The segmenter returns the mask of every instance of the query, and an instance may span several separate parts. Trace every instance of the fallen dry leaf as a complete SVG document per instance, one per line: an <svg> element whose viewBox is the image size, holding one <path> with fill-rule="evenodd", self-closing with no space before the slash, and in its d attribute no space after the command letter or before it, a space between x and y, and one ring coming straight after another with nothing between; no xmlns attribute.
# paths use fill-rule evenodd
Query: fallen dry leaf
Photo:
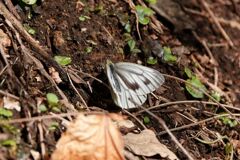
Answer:
<svg viewBox="0 0 240 160"><path fill-rule="evenodd" d="M125 146L135 154L137 155L148 156L153 156L157 154L159 154L161 157L170 159L171 160L176 160L178 159L177 156L164 145L160 143L156 137L155 133L152 131L147 129L145 130L144 130L139 134L128 133L128 134L124 136L124 138Z"/></svg>
<svg viewBox="0 0 240 160"><path fill-rule="evenodd" d="M3 98L3 107L7 109L13 110L14 109L18 111L19 113L21 111L21 107L19 101L17 101L14 99L6 96L4 97Z"/></svg>
<svg viewBox="0 0 240 160"><path fill-rule="evenodd" d="M82 113L77 117L76 121L70 124L69 125L67 130L62 136L56 145L56 149L52 155L52 160L64 160L68 159L75 160L124 160L123 153L123 147L124 147L121 135L112 122L111 118L112 117L104 114L86 115Z"/></svg>
<svg viewBox="0 0 240 160"><path fill-rule="evenodd" d="M117 124L118 128L124 127L127 128L131 128L135 127L135 124L131 121L127 119L123 119L125 120L117 121Z"/></svg>

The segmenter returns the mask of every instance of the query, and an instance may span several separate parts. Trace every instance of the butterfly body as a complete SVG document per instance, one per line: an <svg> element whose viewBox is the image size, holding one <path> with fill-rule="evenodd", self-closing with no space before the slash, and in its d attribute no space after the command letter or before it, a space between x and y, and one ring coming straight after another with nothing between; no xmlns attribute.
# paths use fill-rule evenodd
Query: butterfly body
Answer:
<svg viewBox="0 0 240 160"><path fill-rule="evenodd" d="M160 72L151 68L136 64L127 62L112 63L111 61L107 61L106 68L107 75L111 89L111 93L115 104L122 108L126 109L135 108L141 105L145 102L147 98L147 94L151 93L152 92L161 86L164 82L164 78Z"/></svg>

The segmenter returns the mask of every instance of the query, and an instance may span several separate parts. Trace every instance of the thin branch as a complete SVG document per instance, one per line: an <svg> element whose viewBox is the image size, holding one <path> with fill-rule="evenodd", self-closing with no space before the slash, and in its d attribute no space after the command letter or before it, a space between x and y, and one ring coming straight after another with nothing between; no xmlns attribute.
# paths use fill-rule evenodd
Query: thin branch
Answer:
<svg viewBox="0 0 240 160"><path fill-rule="evenodd" d="M194 103L203 104L212 105L219 106L219 104L214 102L205 101L191 100L185 100L183 101L179 101L169 102L154 106L151 107L146 109L147 110L151 110L155 109L169 106L173 105L184 104L189 104ZM240 108L239 107L235 107L228 105L224 104L220 104L229 109L237 110L235 111L240 111ZM135 115L138 115L144 112L145 112L145 110L141 110L137 112L136 111Z"/></svg>
<svg viewBox="0 0 240 160"><path fill-rule="evenodd" d="M145 109L144 107L140 106L139 107L141 108L150 115L158 121L162 126L174 142L181 150L188 158L190 160L194 160L190 154L188 152L181 144L172 133L167 126L163 119L162 119L151 112Z"/></svg>
<svg viewBox="0 0 240 160"><path fill-rule="evenodd" d="M232 41L225 31L222 27L220 23L219 22L210 8L208 4L205 0L200 0L201 3L205 9L206 11L207 9L207 11L215 24L220 31L220 32L225 39L227 40L228 44L232 47L234 47L234 45Z"/></svg>
<svg viewBox="0 0 240 160"><path fill-rule="evenodd" d="M70 83L74 90L80 98L82 102L89 112L89 108L87 104L81 95L76 88L72 82L72 81L68 73L67 74L68 78L70 82Z"/></svg>
<svg viewBox="0 0 240 160"><path fill-rule="evenodd" d="M240 114L231 114L233 115L227 114L219 114L221 115L217 115L203 120L193 123L179 127L177 127L169 130L171 131L174 132L172 131L177 131L188 128L196 126L207 122L221 117L228 116L232 116L232 115L236 116L240 116ZM159 132L157 135L159 136L168 133L165 131L161 131L163 132Z"/></svg>

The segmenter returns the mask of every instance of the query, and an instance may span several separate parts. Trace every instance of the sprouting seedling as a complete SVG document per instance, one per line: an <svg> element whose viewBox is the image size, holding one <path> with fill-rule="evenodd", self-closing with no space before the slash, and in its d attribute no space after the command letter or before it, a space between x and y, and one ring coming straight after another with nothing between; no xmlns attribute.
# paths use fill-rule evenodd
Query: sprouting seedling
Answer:
<svg viewBox="0 0 240 160"><path fill-rule="evenodd" d="M195 74L193 74L191 70L189 68L185 67L184 71L185 73L188 77L187 82L189 83L185 83L185 87L188 92L195 98L202 98L204 97L204 93L207 89L206 88Z"/></svg>
<svg viewBox="0 0 240 160"><path fill-rule="evenodd" d="M79 15L79 20L83 22L84 21L88 19L89 20L90 19L92 19L88 16L81 15L80 17Z"/></svg>
<svg viewBox="0 0 240 160"><path fill-rule="evenodd" d="M148 56L147 63L152 65L157 64L158 61L157 58L155 58L151 56L149 58Z"/></svg>
<svg viewBox="0 0 240 160"><path fill-rule="evenodd" d="M65 56L54 56L54 59L59 65L64 66L65 66L71 63L72 59L71 61L71 57Z"/></svg>
<svg viewBox="0 0 240 160"><path fill-rule="evenodd" d="M177 61L177 57L176 56L172 54L171 48L167 47L164 46L163 49L163 59L165 62L174 63Z"/></svg>
<svg viewBox="0 0 240 160"><path fill-rule="evenodd" d="M21 1L28 5L32 5L36 4L37 0L23 0Z"/></svg>
<svg viewBox="0 0 240 160"><path fill-rule="evenodd" d="M147 25L150 21L150 15L151 17L154 13L155 12L151 9L150 8L139 5L138 4L135 8L137 13L139 23L144 24L142 25Z"/></svg>
<svg viewBox="0 0 240 160"><path fill-rule="evenodd" d="M147 3L152 4L156 4L157 0L145 0Z"/></svg>
<svg viewBox="0 0 240 160"><path fill-rule="evenodd" d="M59 109L60 104L59 106L59 99L56 94L52 93L47 93L46 98L47 98L48 106L53 110L59 112L57 111L61 111Z"/></svg>
<svg viewBox="0 0 240 160"><path fill-rule="evenodd" d="M136 47L136 41L132 39L131 39L127 41L128 46L131 53L140 53L141 51L137 48Z"/></svg>

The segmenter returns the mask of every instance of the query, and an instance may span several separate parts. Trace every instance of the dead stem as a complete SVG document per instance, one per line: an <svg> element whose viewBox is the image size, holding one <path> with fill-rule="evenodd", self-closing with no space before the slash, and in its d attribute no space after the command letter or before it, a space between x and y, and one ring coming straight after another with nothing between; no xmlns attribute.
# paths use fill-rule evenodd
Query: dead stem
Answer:
<svg viewBox="0 0 240 160"><path fill-rule="evenodd" d="M0 94L6 96L10 97L16 100L20 100L18 99L20 98L12 94L6 92L2 90L0 90Z"/></svg>
<svg viewBox="0 0 240 160"><path fill-rule="evenodd" d="M174 142L181 150L188 158L190 160L194 160L190 154L188 152L181 144L172 133L169 129L164 121L163 119L162 121L162 119L151 112L145 109L144 107L140 106L139 107L141 108L150 115L158 121L162 126Z"/></svg>
<svg viewBox="0 0 240 160"><path fill-rule="evenodd" d="M46 153L46 148L44 142L43 128L41 123L39 122L37 125L39 133L39 138L41 150L41 153L42 159L45 159Z"/></svg>
<svg viewBox="0 0 240 160"><path fill-rule="evenodd" d="M72 82L72 81L68 73L67 74L68 78L70 83L74 90L80 98L85 107L88 111L90 111L89 108L87 104L81 95L76 88Z"/></svg>
<svg viewBox="0 0 240 160"><path fill-rule="evenodd" d="M200 2L208 13L219 30L223 37L227 40L228 44L232 47L234 47L234 45L232 41L228 35L222 27L220 23L219 22L210 8L208 4L205 0L200 0Z"/></svg>
<svg viewBox="0 0 240 160"><path fill-rule="evenodd" d="M203 120L193 123L186 125L184 125L180 127L177 127L169 130L171 131L174 132L172 131L177 131L188 128L196 126L210 121L216 119L220 117L226 116L230 116L234 115L235 118L236 116L239 117L240 115L240 114L231 114L233 115L227 114L220 114L222 115L217 115ZM165 131L161 131L163 132L159 132L157 135L159 136L168 133Z"/></svg>
<svg viewBox="0 0 240 160"><path fill-rule="evenodd" d="M217 103L206 101L190 100L186 100L182 101L177 101L169 102L154 106L151 107L146 109L147 110L151 110L164 107L171 106L171 105L186 104L196 103L203 104L212 105L219 106L219 104ZM231 106L230 105L222 104L220 105L222 105L229 109L234 109L232 110L240 111L240 108ZM146 111L142 110L141 110L137 112L136 111L135 115L138 115Z"/></svg>
<svg viewBox="0 0 240 160"><path fill-rule="evenodd" d="M133 118L145 129L147 129L147 127L140 121L142 120L140 120L133 114L124 109L123 108L123 112L124 112Z"/></svg>

